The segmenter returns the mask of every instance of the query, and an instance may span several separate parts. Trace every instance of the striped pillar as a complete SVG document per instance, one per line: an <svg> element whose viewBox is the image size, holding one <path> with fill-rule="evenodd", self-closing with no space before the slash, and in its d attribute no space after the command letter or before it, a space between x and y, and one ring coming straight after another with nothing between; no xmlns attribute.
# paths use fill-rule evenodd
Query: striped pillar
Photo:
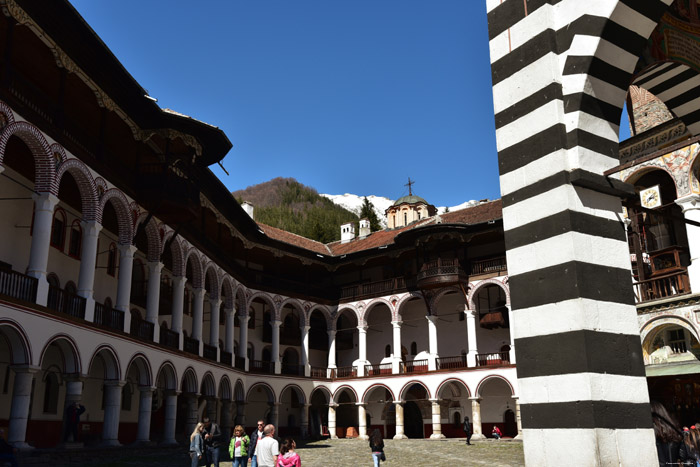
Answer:
<svg viewBox="0 0 700 467"><path fill-rule="evenodd" d="M644 45L670 0L602 1L561 0L554 1L487 0L495 118L512 314L526 465L534 466L557 465L653 465L657 463L640 340L633 299L629 258L619 196L631 191L622 184L612 184L601 174L618 164L618 126L630 78Z"/></svg>

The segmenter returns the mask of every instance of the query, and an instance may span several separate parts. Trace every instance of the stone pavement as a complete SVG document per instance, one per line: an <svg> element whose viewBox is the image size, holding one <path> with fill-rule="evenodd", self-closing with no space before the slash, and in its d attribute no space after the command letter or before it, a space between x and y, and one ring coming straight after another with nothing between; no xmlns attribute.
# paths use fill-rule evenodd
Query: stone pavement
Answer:
<svg viewBox="0 0 700 467"><path fill-rule="evenodd" d="M512 440L489 440L474 442L472 446L466 446L463 439L453 439L437 441L412 439L399 441L385 440L385 451L387 460L382 467L431 466L441 467L464 466L484 466L495 467L524 466L522 442ZM74 466L117 467L134 467L138 466L161 467L190 466L186 448L151 449L122 447L118 448L74 452L69 456L65 453L47 451L23 457L20 462L20 466L49 466L53 467ZM355 439L330 440L316 441L298 445L297 451L301 457L303 467L337 467L373 466L368 442ZM231 461L221 462L221 467L231 467ZM228 459L227 452L224 458Z"/></svg>

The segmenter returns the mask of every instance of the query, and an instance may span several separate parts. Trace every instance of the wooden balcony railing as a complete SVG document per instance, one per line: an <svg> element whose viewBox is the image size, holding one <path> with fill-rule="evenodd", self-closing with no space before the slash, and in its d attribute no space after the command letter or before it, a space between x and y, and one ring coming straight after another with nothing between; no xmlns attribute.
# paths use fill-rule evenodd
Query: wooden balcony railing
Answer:
<svg viewBox="0 0 700 467"><path fill-rule="evenodd" d="M77 318L84 319L85 315L85 310L86 300L82 297L54 286L49 286L49 291L47 305L48 308Z"/></svg>
<svg viewBox="0 0 700 467"><path fill-rule="evenodd" d="M33 303L36 302L36 295L38 282L36 278L31 277L9 269L2 269L0 272L0 294L8 296L17 299Z"/></svg>
<svg viewBox="0 0 700 467"><path fill-rule="evenodd" d="M352 378L357 376L357 372L356 367L352 366L347 366L345 367L338 367L335 371L332 377L338 379L348 378Z"/></svg>
<svg viewBox="0 0 700 467"><path fill-rule="evenodd" d="M195 355L199 355L199 340L186 336L184 336L183 343L184 351Z"/></svg>
<svg viewBox="0 0 700 467"><path fill-rule="evenodd" d="M179 347L179 333L171 330L161 326L160 331L160 344L165 346L177 350Z"/></svg>
<svg viewBox="0 0 700 467"><path fill-rule="evenodd" d="M456 369L460 369L468 367L466 356L459 355L461 356L441 357L437 358L437 370Z"/></svg>
<svg viewBox="0 0 700 467"><path fill-rule="evenodd" d="M341 288L341 292L340 301L352 301L364 298L395 293L406 289L406 284L403 278L399 277L385 280L350 286Z"/></svg>
<svg viewBox="0 0 700 467"><path fill-rule="evenodd" d="M687 294L691 292L687 271L685 270L634 283L633 287L637 303L666 298L679 295Z"/></svg>
<svg viewBox="0 0 700 467"><path fill-rule="evenodd" d="M131 335L139 339L151 342L153 341L154 331L154 324L145 320L136 318L132 316L132 319L130 327L130 331Z"/></svg>
<svg viewBox="0 0 700 467"><path fill-rule="evenodd" d="M234 362L235 360L235 368L242 370L245 370L245 358L238 356L236 356Z"/></svg>
<svg viewBox="0 0 700 467"><path fill-rule="evenodd" d="M232 353L224 351L220 351L220 357L221 363L227 365L231 366L232 364Z"/></svg>
<svg viewBox="0 0 700 467"><path fill-rule="evenodd" d="M251 373L268 374L273 374L274 370L274 364L268 361L254 360L250 360L249 365L249 370Z"/></svg>
<svg viewBox="0 0 700 467"><path fill-rule="evenodd" d="M304 368L302 365L290 364L283 363L281 366L281 373L286 375L299 376L304 376Z"/></svg>
<svg viewBox="0 0 700 467"><path fill-rule="evenodd" d="M365 376L375 376L392 374L392 363L384 363L382 364L377 364L365 365Z"/></svg>
<svg viewBox="0 0 700 467"><path fill-rule="evenodd" d="M217 360L217 347L205 343L204 345L203 343L203 357L206 359L216 362Z"/></svg>
<svg viewBox="0 0 700 467"><path fill-rule="evenodd" d="M120 310L117 310L96 302L95 305L95 312L94 323L119 331L123 331L124 327L124 312Z"/></svg>
<svg viewBox="0 0 700 467"><path fill-rule="evenodd" d="M485 353L476 355L476 362L477 366L487 366L510 365L510 356L509 352L496 352L494 353Z"/></svg>
<svg viewBox="0 0 700 467"><path fill-rule="evenodd" d="M323 367L319 367L311 366L310 373L310 377L314 379L327 379L328 377L328 373L327 368Z"/></svg>
<svg viewBox="0 0 700 467"><path fill-rule="evenodd" d="M424 373L428 372L428 359L423 359L419 360L408 361L404 363L404 372L408 374L409 373Z"/></svg>
<svg viewBox="0 0 700 467"><path fill-rule="evenodd" d="M506 256L501 257L493 258L482 260L472 261L471 264L470 275L474 275L507 272Z"/></svg>

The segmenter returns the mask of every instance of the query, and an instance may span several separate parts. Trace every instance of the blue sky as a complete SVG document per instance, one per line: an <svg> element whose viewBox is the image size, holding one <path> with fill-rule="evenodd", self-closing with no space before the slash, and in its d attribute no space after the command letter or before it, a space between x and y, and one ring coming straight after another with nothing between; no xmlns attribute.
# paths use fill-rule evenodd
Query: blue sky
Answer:
<svg viewBox="0 0 700 467"><path fill-rule="evenodd" d="M223 128L234 146L222 163L231 175L227 176L216 166L210 167L232 191L280 176L292 177L322 193L376 195L395 199L407 193L406 181L409 176L416 181L414 192L436 205L455 205L467 200L499 197L498 177L485 4L484 0L336 0L201 0L197 2L176 0L70 0L75 7L140 84L163 106Z"/></svg>

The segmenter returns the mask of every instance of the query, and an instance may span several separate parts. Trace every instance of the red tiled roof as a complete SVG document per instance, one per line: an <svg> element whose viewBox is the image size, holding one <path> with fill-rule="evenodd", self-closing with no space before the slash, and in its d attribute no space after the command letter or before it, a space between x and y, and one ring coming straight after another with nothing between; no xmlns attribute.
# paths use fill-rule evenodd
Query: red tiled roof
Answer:
<svg viewBox="0 0 700 467"><path fill-rule="evenodd" d="M268 237L321 254L337 256L348 254L392 244L399 233L423 226L436 224L439 216L441 224L477 224L502 218L502 205L500 199L474 206L428 218L397 229L377 231L362 239L357 238L345 243L338 241L325 245L319 242L273 227L258 223Z"/></svg>

